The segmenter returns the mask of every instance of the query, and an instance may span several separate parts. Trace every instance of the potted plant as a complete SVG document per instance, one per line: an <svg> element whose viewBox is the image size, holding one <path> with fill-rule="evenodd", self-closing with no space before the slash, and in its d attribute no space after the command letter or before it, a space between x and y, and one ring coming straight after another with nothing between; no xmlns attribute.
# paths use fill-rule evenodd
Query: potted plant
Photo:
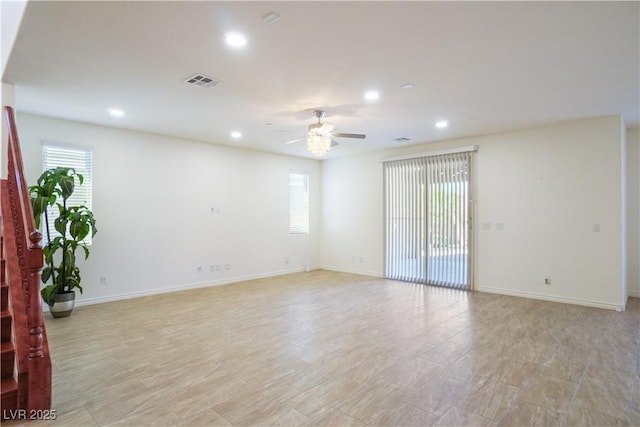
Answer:
<svg viewBox="0 0 640 427"><path fill-rule="evenodd" d="M64 167L58 167L44 171L37 181L37 185L29 187L35 225L39 228L43 216L45 221L46 243L43 248L44 260L44 267L42 273L42 282L47 285L41 290L42 299L48 304L53 317L69 317L74 307L76 287L82 294L80 270L76 263L76 251L81 248L86 260L90 252L85 240L90 235L94 237L97 231L93 213L84 205L68 206L68 200L74 192L77 180L78 185L82 185L84 177L72 168ZM55 220L49 216L48 206L57 206L59 214ZM50 225L52 220L58 235L51 237Z"/></svg>

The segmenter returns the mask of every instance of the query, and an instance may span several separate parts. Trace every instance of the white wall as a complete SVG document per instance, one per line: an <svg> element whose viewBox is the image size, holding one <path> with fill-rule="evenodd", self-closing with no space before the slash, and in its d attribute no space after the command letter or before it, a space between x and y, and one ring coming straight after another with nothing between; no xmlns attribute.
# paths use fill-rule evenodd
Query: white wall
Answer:
<svg viewBox="0 0 640 427"><path fill-rule="evenodd" d="M477 187L475 228L476 248L475 285L478 290L510 294L610 308L622 309L622 269L621 118L604 117L553 126L474 138L420 145L355 157L324 161L322 168L322 265L336 270L355 271L379 276L383 274L382 175L381 161L388 157L477 144ZM479 230L482 223L492 223L491 231ZM495 223L504 223L504 231L495 231ZM544 285L544 276L551 275L551 286ZM600 224L601 232L593 232L594 224Z"/></svg>
<svg viewBox="0 0 640 427"><path fill-rule="evenodd" d="M3 74L7 62L15 41L25 10L27 4L27 0L13 0L9 1L0 1L0 20L1 24L0 39L0 68Z"/></svg>
<svg viewBox="0 0 640 427"><path fill-rule="evenodd" d="M322 231L321 250L322 267L326 269L358 273L382 277L383 269L383 255L382 242L383 238L382 167L379 162L380 153L322 161L322 179L321 227Z"/></svg>
<svg viewBox="0 0 640 427"><path fill-rule="evenodd" d="M6 157L8 132L6 124L4 109L5 106L14 106L14 85L5 82L3 77L6 64L10 54L17 35L18 30L23 17L27 2L26 0L0 1L0 77L2 77L2 83L0 86L0 96L2 109L1 114L1 126L2 132L1 136L0 165L1 170L0 175L5 179L7 175L7 161Z"/></svg>
<svg viewBox="0 0 640 427"><path fill-rule="evenodd" d="M3 82L1 83L0 98L2 104L0 121L2 130L0 146L0 177L6 179L8 171L8 138L9 132L4 108L8 106L13 107L15 106L15 86Z"/></svg>
<svg viewBox="0 0 640 427"><path fill-rule="evenodd" d="M627 288L630 296L640 297L640 127L627 130L627 238L628 284Z"/></svg>
<svg viewBox="0 0 640 427"><path fill-rule="evenodd" d="M19 113L18 122L28 180L32 183L41 171L41 139L94 147L94 208L100 230L83 271L86 293L80 300L86 303L188 287L220 283L301 270L306 263L331 269L379 276L383 275L382 160L395 156L477 144L477 200L475 226L476 252L475 283L478 290L613 308L622 308L622 269L621 118L605 117L528 130L409 147L320 162L77 123ZM638 129L628 134L628 227L629 292L638 292L638 216L630 210L638 208L638 161ZM310 171L312 232L308 237L288 234L288 170ZM209 273L209 265L231 263L232 270ZM551 275L552 286L543 285L545 274ZM481 230L480 224L492 223L491 231ZM99 285L101 275L108 276L108 285ZM495 231L496 222L504 223L504 231ZM596 222L602 230L598 233L592 231ZM211 214L212 207L221 213Z"/></svg>
<svg viewBox="0 0 640 427"><path fill-rule="evenodd" d="M99 231L94 240L89 260L81 267L85 291L79 302L89 303L176 289L223 283L302 270L307 263L314 267L319 263L320 165L318 161L263 153L239 148L218 146L174 138L90 125L19 113L18 124L28 182L34 183L42 169L41 141L45 140L93 147L93 208ZM289 235L289 198L288 175L290 170L310 172L310 193L311 233L307 235ZM210 266L231 264L231 270L210 272ZM108 284L100 285L100 276L107 276ZM199 274L196 266L203 267Z"/></svg>

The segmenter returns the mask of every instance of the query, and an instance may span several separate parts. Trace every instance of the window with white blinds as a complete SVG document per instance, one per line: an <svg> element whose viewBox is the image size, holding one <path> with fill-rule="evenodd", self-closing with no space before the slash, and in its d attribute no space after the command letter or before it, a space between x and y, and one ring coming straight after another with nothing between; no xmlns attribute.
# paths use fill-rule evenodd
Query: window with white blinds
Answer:
<svg viewBox="0 0 640 427"><path fill-rule="evenodd" d="M290 234L309 234L309 175L305 173L292 173L289 174L290 196Z"/></svg>
<svg viewBox="0 0 640 427"><path fill-rule="evenodd" d="M468 288L471 284L471 202L472 176L471 172L473 152L454 153L384 162L385 232L385 277L389 278L457 288Z"/></svg>
<svg viewBox="0 0 640 427"><path fill-rule="evenodd" d="M76 179L73 195L66 201L68 206L83 205L92 210L92 151L90 147L60 145L49 143L43 143L43 170L46 170L58 167L67 167L75 169L75 172L83 176L83 182L82 186ZM52 239L61 234L55 230L54 223L55 219L60 214L56 205L48 207L49 223L49 232ZM85 239L85 243L90 245L92 240L90 233ZM43 238L46 244L47 235L43 232ZM61 199L57 200L61 203ZM40 223L44 225L44 221Z"/></svg>

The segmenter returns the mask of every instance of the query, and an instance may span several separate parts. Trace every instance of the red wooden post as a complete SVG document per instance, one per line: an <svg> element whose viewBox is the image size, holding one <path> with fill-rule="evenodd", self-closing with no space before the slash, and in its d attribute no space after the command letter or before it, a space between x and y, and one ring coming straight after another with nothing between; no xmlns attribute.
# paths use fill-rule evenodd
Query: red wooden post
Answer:
<svg viewBox="0 0 640 427"><path fill-rule="evenodd" d="M24 175L22 157L12 107L5 107L9 131L8 158L9 167L8 176L9 190L20 272L20 280L22 287L27 320L28 348L26 355L18 355L19 359L26 360L26 376L19 373L19 378L27 379L27 384L20 384L19 389L26 390L27 396L19 396L19 401L26 402L26 408L29 412L51 408L51 363L45 329L40 291L41 273L43 265L43 254L41 245L42 235L35 227L30 199ZM17 281L18 277L11 277L11 281Z"/></svg>

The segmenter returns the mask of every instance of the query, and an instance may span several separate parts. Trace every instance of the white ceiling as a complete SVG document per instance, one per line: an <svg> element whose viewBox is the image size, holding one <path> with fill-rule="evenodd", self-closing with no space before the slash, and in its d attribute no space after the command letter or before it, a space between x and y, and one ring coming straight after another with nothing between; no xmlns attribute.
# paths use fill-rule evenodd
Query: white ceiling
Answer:
<svg viewBox="0 0 640 427"><path fill-rule="evenodd" d="M639 126L640 29L639 2L152 2L30 2L2 80L16 85L16 106L20 111L299 156L310 156L303 141L286 146L285 142L303 136L314 119L310 110L323 107L336 132L367 133L366 140L344 139L325 157L329 158L388 147L506 131L601 115L622 114L628 126ZM206 89L186 84L184 80L197 72L222 80L216 87ZM249 44L238 51L225 46L224 33L230 30L245 32ZM362 94L371 88L380 91L379 101L366 101ZM125 111L125 116L114 120L106 110L115 106ZM261 19L273 10L282 17L272 24ZM437 130L433 124L440 119L449 119L449 128ZM229 136L232 130L242 131L243 139L235 140ZM399 137L409 138L410 142L394 142ZM414 83L414 88L402 89L405 83Z"/></svg>

